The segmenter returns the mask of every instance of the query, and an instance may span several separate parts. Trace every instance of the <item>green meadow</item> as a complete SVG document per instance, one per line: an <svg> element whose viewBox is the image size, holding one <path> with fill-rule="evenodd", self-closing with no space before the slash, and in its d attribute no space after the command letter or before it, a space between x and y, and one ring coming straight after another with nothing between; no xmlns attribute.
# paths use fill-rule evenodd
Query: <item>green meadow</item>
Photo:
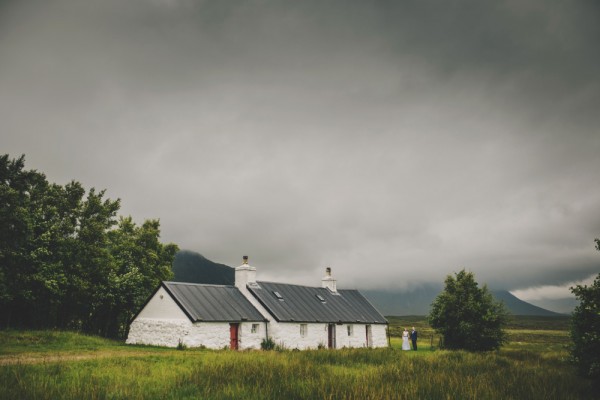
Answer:
<svg viewBox="0 0 600 400"><path fill-rule="evenodd" d="M431 399L592 399L597 398L590 381L578 377L568 361L568 318L550 318L546 320L531 318L514 318L508 331L510 341L499 352L479 353L440 350L437 345L439 340L421 317L390 317L391 349L353 349L298 351L217 351L197 349L176 350L146 346L128 346L118 342L69 332L39 331L0 331L0 399L399 399L408 398ZM414 325L420 332L419 351L401 351L399 335L405 325L408 329Z"/></svg>

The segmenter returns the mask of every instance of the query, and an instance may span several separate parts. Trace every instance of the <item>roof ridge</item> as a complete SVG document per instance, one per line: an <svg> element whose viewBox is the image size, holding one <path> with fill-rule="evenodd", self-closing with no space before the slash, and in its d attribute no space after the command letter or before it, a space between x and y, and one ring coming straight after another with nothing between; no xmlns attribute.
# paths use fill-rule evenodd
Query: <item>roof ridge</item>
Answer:
<svg viewBox="0 0 600 400"><path fill-rule="evenodd" d="M286 283L281 282L261 281L256 281L256 283L260 284L262 284L260 283L281 285L290 286L300 287L312 289L323 289L328 290L330 289L318 286L312 286L296 284ZM350 290L348 289L340 289L343 290Z"/></svg>
<svg viewBox="0 0 600 400"><path fill-rule="evenodd" d="M265 321L264 317L256 308L241 292L237 287L229 285L199 284L183 282L177 282L163 281L161 285L173 299L192 322L207 321ZM203 290L212 288L219 289L226 289L224 290Z"/></svg>
<svg viewBox="0 0 600 400"><path fill-rule="evenodd" d="M236 288L235 287L234 285L228 285L210 284L194 283L190 282L186 282L166 281L161 281L165 284L186 285L194 286L213 287Z"/></svg>

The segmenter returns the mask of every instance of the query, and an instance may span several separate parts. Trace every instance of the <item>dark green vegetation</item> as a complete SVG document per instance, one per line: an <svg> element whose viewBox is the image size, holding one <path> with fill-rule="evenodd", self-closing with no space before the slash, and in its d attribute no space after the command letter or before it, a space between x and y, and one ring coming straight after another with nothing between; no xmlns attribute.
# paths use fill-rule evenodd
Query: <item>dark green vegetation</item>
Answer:
<svg viewBox="0 0 600 400"><path fill-rule="evenodd" d="M571 335L573 342L571 353L582 375L598 380L600 384L600 275L599 273L590 287L578 285L571 289L580 302L573 313ZM597 247L600 251L600 241L596 238Z"/></svg>
<svg viewBox="0 0 600 400"><path fill-rule="evenodd" d="M159 242L160 230L159 220L147 220L140 227L129 218L116 218L121 201L104 198L105 192L92 189L86 192L80 183L74 181L63 186L48 182L44 174L33 170L25 170L23 156L12 161L7 154L0 157L0 327L39 328L60 328L73 329L111 337L124 337L130 319L160 282L172 276L171 264L177 248L174 244L164 245Z"/></svg>
<svg viewBox="0 0 600 400"><path fill-rule="evenodd" d="M173 270L174 276L172 280L178 282L183 282L226 285L233 285L235 278L235 272L233 268L223 264L214 263L198 253L190 251L182 250L177 253L173 262Z"/></svg>
<svg viewBox="0 0 600 400"><path fill-rule="evenodd" d="M437 297L432 306L429 316L429 323L443 338L443 347L449 349L461 349L473 351L486 351L498 349L507 340L504 330L508 315L502 303L495 301L486 286L479 288L473 273L467 272L463 269L454 276L447 276L443 292Z"/></svg>
<svg viewBox="0 0 600 400"><path fill-rule="evenodd" d="M254 351L240 352L191 349L179 350L137 346L125 346L115 341L63 332L0 332L0 395L0 399L105 399L118 398L141 399L298 399L302 398L369 399L421 398L434 399L458 398L465 399L590 399L597 398L589 380L577 376L575 368L568 362L568 319L562 318L555 322L552 318L531 320L520 317L510 322L508 328L509 342L498 352L475 353L432 349L424 338L420 342L420 351L399 351L399 338L392 337L393 349L371 349L296 351ZM414 326L424 335L433 331L422 317L395 317L391 319L391 332L399 331L401 326ZM548 324L553 330L538 329ZM15 363L15 357L21 357L21 362Z"/></svg>

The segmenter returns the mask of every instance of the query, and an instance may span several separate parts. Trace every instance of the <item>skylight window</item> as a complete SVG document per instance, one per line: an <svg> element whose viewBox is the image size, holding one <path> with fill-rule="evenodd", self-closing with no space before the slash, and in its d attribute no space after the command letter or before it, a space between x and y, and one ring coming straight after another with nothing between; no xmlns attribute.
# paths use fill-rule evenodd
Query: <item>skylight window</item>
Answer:
<svg viewBox="0 0 600 400"><path fill-rule="evenodd" d="M320 295L317 294L316 297L323 303L327 302L326 301L325 298Z"/></svg>
<svg viewBox="0 0 600 400"><path fill-rule="evenodd" d="M282 301L284 300L282 296L279 292L275 291L273 291L273 293L278 300Z"/></svg>

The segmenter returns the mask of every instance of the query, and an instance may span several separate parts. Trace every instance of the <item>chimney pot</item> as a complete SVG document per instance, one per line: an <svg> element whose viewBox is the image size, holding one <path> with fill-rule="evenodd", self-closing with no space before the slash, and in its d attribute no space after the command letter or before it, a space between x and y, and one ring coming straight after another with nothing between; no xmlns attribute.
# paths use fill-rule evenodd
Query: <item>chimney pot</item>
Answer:
<svg viewBox="0 0 600 400"><path fill-rule="evenodd" d="M326 274L322 279L322 286L323 288L327 288L333 292L337 292L336 285L336 280L332 277L331 272L331 268L327 266L326 270Z"/></svg>
<svg viewBox="0 0 600 400"><path fill-rule="evenodd" d="M244 255L243 258L243 262L240 266L235 269L235 286L245 291L247 284L256 282L256 268L249 265L248 262L248 256Z"/></svg>

